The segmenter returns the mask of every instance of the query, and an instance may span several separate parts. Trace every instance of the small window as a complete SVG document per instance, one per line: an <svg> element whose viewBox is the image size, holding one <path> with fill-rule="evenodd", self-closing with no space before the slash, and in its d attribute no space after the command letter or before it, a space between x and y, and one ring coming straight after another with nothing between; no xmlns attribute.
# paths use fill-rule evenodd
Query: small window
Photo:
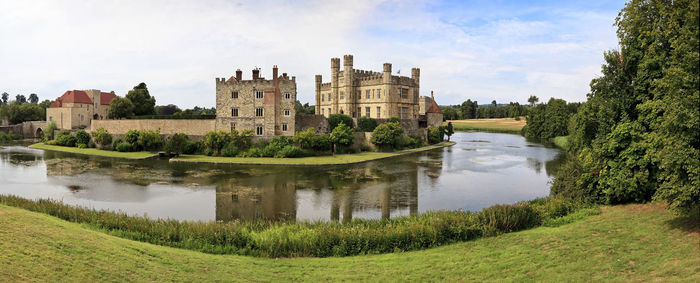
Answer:
<svg viewBox="0 0 700 283"><path fill-rule="evenodd" d="M321 101L325 101L325 95L321 95Z"/></svg>
<svg viewBox="0 0 700 283"><path fill-rule="evenodd" d="M232 108L232 117L237 117L239 116L238 109L239 108Z"/></svg>
<svg viewBox="0 0 700 283"><path fill-rule="evenodd" d="M366 111L366 115L364 116L369 117L370 117L370 107L366 107L365 109Z"/></svg>
<svg viewBox="0 0 700 283"><path fill-rule="evenodd" d="M230 126L231 131L237 130L236 129L236 123L231 123Z"/></svg>
<svg viewBox="0 0 700 283"><path fill-rule="evenodd" d="M328 94L328 101L331 101L332 99L331 94Z"/></svg>
<svg viewBox="0 0 700 283"><path fill-rule="evenodd" d="M381 107L376 107L376 118L380 118L380 113Z"/></svg>
<svg viewBox="0 0 700 283"><path fill-rule="evenodd" d="M285 109L284 112L284 116L288 117L292 114L289 114L292 112L288 109Z"/></svg>
<svg viewBox="0 0 700 283"><path fill-rule="evenodd" d="M357 115L360 116L361 116L361 107L357 107Z"/></svg>
<svg viewBox="0 0 700 283"><path fill-rule="evenodd" d="M256 135L261 136L263 135L263 127L261 126L257 126L256 129Z"/></svg>
<svg viewBox="0 0 700 283"><path fill-rule="evenodd" d="M285 93L284 96L285 99L291 99L291 94L289 93Z"/></svg>
<svg viewBox="0 0 700 283"><path fill-rule="evenodd" d="M329 110L328 113L330 116L332 113L332 109L330 108L327 109Z"/></svg>
<svg viewBox="0 0 700 283"><path fill-rule="evenodd" d="M264 95L263 96L263 91L259 90L257 90L255 91L256 99L262 99Z"/></svg>
<svg viewBox="0 0 700 283"><path fill-rule="evenodd" d="M358 90L356 93L356 98L359 99L361 98L361 90Z"/></svg>
<svg viewBox="0 0 700 283"><path fill-rule="evenodd" d="M238 97L238 93L237 91L233 91L232 93L232 97L233 99L237 99Z"/></svg>
<svg viewBox="0 0 700 283"><path fill-rule="evenodd" d="M260 117L264 116L264 109L261 107L257 108L256 109L256 117Z"/></svg>
<svg viewBox="0 0 700 283"><path fill-rule="evenodd" d="M344 92L342 91L340 92L340 96L339 100L344 100Z"/></svg>
<svg viewBox="0 0 700 283"><path fill-rule="evenodd" d="M366 90L366 97L364 98L369 99L370 97L370 90Z"/></svg>
<svg viewBox="0 0 700 283"><path fill-rule="evenodd" d="M282 131L286 132L288 129L288 125L287 123L283 123L282 126Z"/></svg>
<svg viewBox="0 0 700 283"><path fill-rule="evenodd" d="M381 89L377 89L377 98L380 99L381 99Z"/></svg>
<svg viewBox="0 0 700 283"><path fill-rule="evenodd" d="M374 100L375 96L375 90L372 90L372 97Z"/></svg>

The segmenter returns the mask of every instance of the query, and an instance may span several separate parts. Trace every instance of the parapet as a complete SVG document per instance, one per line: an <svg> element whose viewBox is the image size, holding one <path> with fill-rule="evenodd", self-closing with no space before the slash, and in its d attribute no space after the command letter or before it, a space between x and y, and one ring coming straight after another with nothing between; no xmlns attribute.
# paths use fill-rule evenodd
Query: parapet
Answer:
<svg viewBox="0 0 700 283"><path fill-rule="evenodd" d="M331 68L334 69L339 69L340 67L340 58L331 58Z"/></svg>
<svg viewBox="0 0 700 283"><path fill-rule="evenodd" d="M383 66L383 72L387 72L391 73L392 69L392 64L390 63L384 63Z"/></svg>
<svg viewBox="0 0 700 283"><path fill-rule="evenodd" d="M344 55L344 66L353 66L353 55Z"/></svg>

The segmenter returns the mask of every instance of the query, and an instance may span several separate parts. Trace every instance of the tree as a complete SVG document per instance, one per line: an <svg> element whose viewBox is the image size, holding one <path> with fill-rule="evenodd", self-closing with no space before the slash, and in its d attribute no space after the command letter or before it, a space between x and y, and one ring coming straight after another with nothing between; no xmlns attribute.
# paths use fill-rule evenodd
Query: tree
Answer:
<svg viewBox="0 0 700 283"><path fill-rule="evenodd" d="M451 122L448 122L448 123L445 129L445 135L447 135L448 139L446 140L450 141L450 136L454 134L454 131L453 126Z"/></svg>
<svg viewBox="0 0 700 283"><path fill-rule="evenodd" d="M227 133L223 131L211 131L206 134L205 139L203 145L204 145L205 153L208 155L220 155L222 148L231 142L231 136Z"/></svg>
<svg viewBox="0 0 700 283"><path fill-rule="evenodd" d="M91 135L95 143L100 146L100 148L104 147L112 143L112 137L110 133L109 135L109 132L103 128L99 128L91 132Z"/></svg>
<svg viewBox="0 0 700 283"><path fill-rule="evenodd" d="M39 106L45 110L45 109L49 108L52 103L52 101L47 99L43 100L40 104L39 102Z"/></svg>
<svg viewBox="0 0 700 283"><path fill-rule="evenodd" d="M126 96L134 105L133 111L133 115L137 116L144 115L150 115L154 114L155 98L150 95L148 90L146 84L142 82L129 91Z"/></svg>
<svg viewBox="0 0 700 283"><path fill-rule="evenodd" d="M23 95L18 94L17 96L16 94L16 102L20 104L26 103L27 100L25 96Z"/></svg>
<svg viewBox="0 0 700 283"><path fill-rule="evenodd" d="M32 93L29 96L28 101L31 103L38 103L39 99L37 95L38 94Z"/></svg>
<svg viewBox="0 0 700 283"><path fill-rule="evenodd" d="M109 119L120 119L135 115L134 114L134 105L129 98L123 98L116 96L110 103L107 114Z"/></svg>
<svg viewBox="0 0 700 283"><path fill-rule="evenodd" d="M48 122L46 127L42 132L43 138L42 136L42 141L47 142L45 141L53 140L54 138L54 133L57 129L57 125L56 125L55 121L52 121Z"/></svg>
<svg viewBox="0 0 700 283"><path fill-rule="evenodd" d="M386 146L397 147L402 139L403 133L403 129L399 123L393 122L389 122L381 124L374 129L370 142L380 147L388 147Z"/></svg>
<svg viewBox="0 0 700 283"><path fill-rule="evenodd" d="M364 116L359 118L357 124L358 124L357 131L360 132L372 132L377 126L377 122L375 119L368 117Z"/></svg>
<svg viewBox="0 0 700 283"><path fill-rule="evenodd" d="M314 128L309 128L305 130L297 132L295 134L293 137L293 142L297 144L303 149L307 149L312 147L313 146L313 142L316 135Z"/></svg>
<svg viewBox="0 0 700 283"><path fill-rule="evenodd" d="M306 103L302 105L300 101L298 100L296 100L295 105L295 110L297 114L315 114L315 108L314 106L310 106L309 103Z"/></svg>
<svg viewBox="0 0 700 283"><path fill-rule="evenodd" d="M461 108L462 119L473 119L477 118L476 114L478 105L476 101L472 102L469 98L467 101L463 102L460 108Z"/></svg>
<svg viewBox="0 0 700 283"><path fill-rule="evenodd" d="M442 112L443 112L443 120L459 120L461 117L460 108L456 106L442 106L444 107L440 107Z"/></svg>
<svg viewBox="0 0 700 283"><path fill-rule="evenodd" d="M161 106L156 106L154 109L155 113L159 115L172 115L174 114L182 111L179 107L173 104L167 104L169 105Z"/></svg>
<svg viewBox="0 0 700 283"><path fill-rule="evenodd" d="M496 105L497 107L497 103L496 100L493 100L491 103L491 105L495 107Z"/></svg>
<svg viewBox="0 0 700 283"><path fill-rule="evenodd" d="M2 104L6 104L8 103L9 95L7 92L3 92L1 98L1 100Z"/></svg>
<svg viewBox="0 0 700 283"><path fill-rule="evenodd" d="M354 136L352 128L348 126L343 122L340 122L332 131L330 137L335 149L337 144L345 147L352 145L354 140Z"/></svg>
<svg viewBox="0 0 700 283"><path fill-rule="evenodd" d="M531 107L533 107L539 100L539 98L537 96L533 95L531 95L528 99L527 101L529 102Z"/></svg>
<svg viewBox="0 0 700 283"><path fill-rule="evenodd" d="M335 129L340 123L343 123L348 126L352 128L353 124L353 121L351 117L347 115L341 114L331 114L328 119L329 125L331 129Z"/></svg>

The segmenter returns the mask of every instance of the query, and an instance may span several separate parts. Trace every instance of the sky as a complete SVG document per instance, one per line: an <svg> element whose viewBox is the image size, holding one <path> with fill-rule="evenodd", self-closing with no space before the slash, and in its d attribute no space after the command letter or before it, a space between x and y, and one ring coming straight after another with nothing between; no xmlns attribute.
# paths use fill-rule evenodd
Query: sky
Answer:
<svg viewBox="0 0 700 283"><path fill-rule="evenodd" d="M327 83L330 76L330 58L353 54L355 69L381 71L383 62L393 63L393 73L408 76L412 67L421 68L420 95L429 95L432 90L439 105L459 104L469 98L485 104L495 100L499 103L516 102L525 103L530 95L537 95L541 101L554 97L572 101L585 101L591 79L600 75L603 51L618 48L614 23L624 1L329 1L127 1L46 1L0 0L0 91L11 95L37 93L41 100L54 99L70 89L98 89L123 95L140 82L145 82L158 105L175 104L183 108L215 106L215 78L234 76L237 68L243 70L244 79L250 79L252 68L261 67L261 75L270 79L273 65L297 79L297 97L303 103L314 101L314 75L321 74Z"/></svg>

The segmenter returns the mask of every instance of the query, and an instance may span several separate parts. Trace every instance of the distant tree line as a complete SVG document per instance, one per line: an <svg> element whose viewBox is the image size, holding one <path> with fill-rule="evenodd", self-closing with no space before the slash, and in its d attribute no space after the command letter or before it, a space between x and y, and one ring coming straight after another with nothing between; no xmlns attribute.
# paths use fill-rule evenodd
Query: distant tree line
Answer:
<svg viewBox="0 0 700 283"><path fill-rule="evenodd" d="M46 117L46 108L48 108L52 102L49 100L44 100L40 104L38 94L32 93L27 96L19 94L16 95L14 100L9 100L10 96L7 92L3 92L0 96L0 120L3 117L7 117L10 124L16 124L28 121L43 121Z"/></svg>
<svg viewBox="0 0 700 283"><path fill-rule="evenodd" d="M528 113L529 106L521 104L517 102L511 102L507 104L499 104L494 100L489 105L479 105L477 101L473 101L469 99L458 105L440 106L441 110L443 113L443 120L450 120L473 119L496 118L516 118L527 115Z"/></svg>

